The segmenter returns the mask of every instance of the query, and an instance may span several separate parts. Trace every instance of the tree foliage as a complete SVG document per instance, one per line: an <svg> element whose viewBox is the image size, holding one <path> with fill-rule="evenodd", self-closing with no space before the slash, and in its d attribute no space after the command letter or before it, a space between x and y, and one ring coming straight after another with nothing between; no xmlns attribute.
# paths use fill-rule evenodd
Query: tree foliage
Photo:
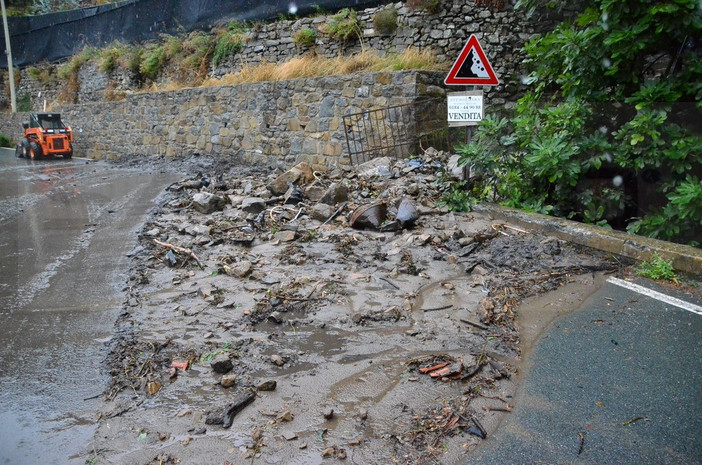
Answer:
<svg viewBox="0 0 702 465"><path fill-rule="evenodd" d="M510 205L595 223L626 227L629 231L663 239L690 242L702 237L702 68L702 4L697 0L587 0L584 7L574 20L561 23L552 32L535 37L524 46L530 73L522 79L527 91L510 114L485 119L472 143L458 147L464 164L470 164L478 180L472 187L474 194ZM536 0L524 0L518 3L527 8L538 6Z"/></svg>

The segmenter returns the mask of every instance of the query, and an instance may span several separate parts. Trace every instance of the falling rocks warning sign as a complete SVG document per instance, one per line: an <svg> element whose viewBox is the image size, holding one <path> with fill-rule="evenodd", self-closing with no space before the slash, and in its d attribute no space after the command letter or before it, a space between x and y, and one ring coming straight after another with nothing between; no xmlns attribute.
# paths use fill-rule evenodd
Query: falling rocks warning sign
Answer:
<svg viewBox="0 0 702 465"><path fill-rule="evenodd" d="M499 82L492 67L487 58L476 36L472 34L460 54L458 58L449 72L444 82L447 85L474 85L497 86Z"/></svg>

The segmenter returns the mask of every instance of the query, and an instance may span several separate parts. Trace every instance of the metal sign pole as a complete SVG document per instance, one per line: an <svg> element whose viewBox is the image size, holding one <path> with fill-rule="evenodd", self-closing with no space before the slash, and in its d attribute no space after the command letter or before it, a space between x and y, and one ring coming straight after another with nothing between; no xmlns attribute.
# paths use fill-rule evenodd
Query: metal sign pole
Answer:
<svg viewBox="0 0 702 465"><path fill-rule="evenodd" d="M6 49L9 77L9 81L12 113L16 113L16 101L15 90L14 73L11 50L10 39L5 4L5 0L0 0L3 21Z"/></svg>
<svg viewBox="0 0 702 465"><path fill-rule="evenodd" d="M466 139L465 143L467 144L472 141L473 135L473 126L466 126ZM467 86L466 87L466 91L471 91L475 90L475 86L473 85L469 85Z"/></svg>

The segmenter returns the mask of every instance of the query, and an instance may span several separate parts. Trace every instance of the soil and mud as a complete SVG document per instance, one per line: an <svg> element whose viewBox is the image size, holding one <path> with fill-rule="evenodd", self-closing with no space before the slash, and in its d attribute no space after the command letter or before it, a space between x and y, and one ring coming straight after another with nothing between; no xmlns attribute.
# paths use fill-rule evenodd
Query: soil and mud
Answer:
<svg viewBox="0 0 702 465"><path fill-rule="evenodd" d="M108 362L112 380L89 458L92 463L158 464L171 463L258 463L313 464L341 460L361 464L400 463L461 463L510 412L525 352L542 327L592 290L603 273L613 272L624 266L615 258L496 222L484 214L452 212L438 207L441 194L439 179L447 175L448 155L429 149L420 160L376 160L352 170L321 170L302 164L290 170L231 166L221 160L193 156L177 167L191 173L169 187L139 234L139 244L130 254L133 263ZM556 290L551 305L517 315L523 300Z"/></svg>

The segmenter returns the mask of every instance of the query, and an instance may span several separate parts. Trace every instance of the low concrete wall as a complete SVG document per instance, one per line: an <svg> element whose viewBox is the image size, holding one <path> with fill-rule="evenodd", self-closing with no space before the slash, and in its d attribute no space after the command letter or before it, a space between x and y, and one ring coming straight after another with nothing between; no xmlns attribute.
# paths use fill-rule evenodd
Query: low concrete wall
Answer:
<svg viewBox="0 0 702 465"><path fill-rule="evenodd" d="M655 253L672 263L674 269L702 277L702 249L684 245L649 238L595 226L539 214L529 213L519 210L491 204L476 205L476 210L490 214L493 218L507 221L512 224L520 225L528 230L539 231L566 241L640 261L650 260Z"/></svg>

